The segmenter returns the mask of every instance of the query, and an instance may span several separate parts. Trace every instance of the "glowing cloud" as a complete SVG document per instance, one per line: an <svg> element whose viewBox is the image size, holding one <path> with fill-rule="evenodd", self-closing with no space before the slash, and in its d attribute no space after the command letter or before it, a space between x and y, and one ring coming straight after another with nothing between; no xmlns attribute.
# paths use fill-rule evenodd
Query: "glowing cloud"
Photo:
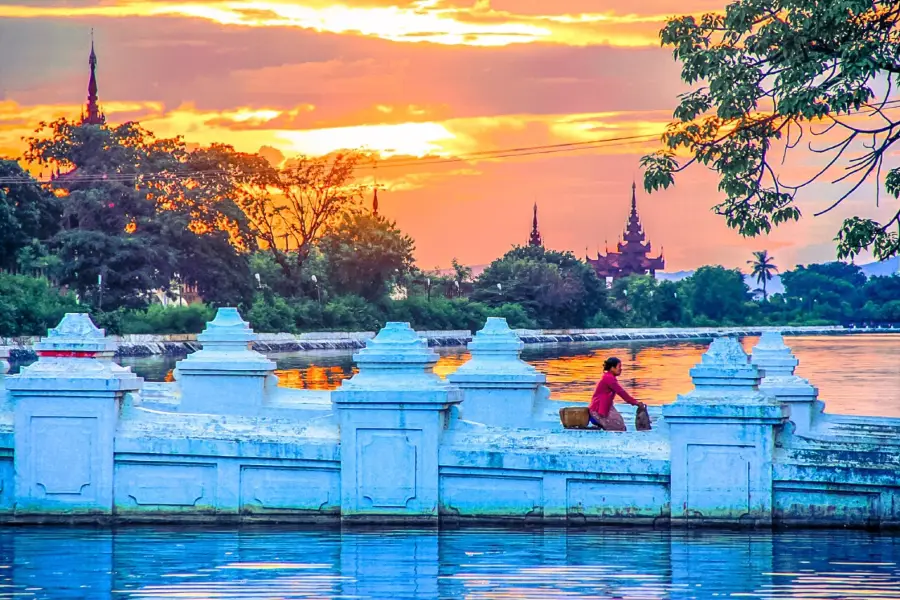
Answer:
<svg viewBox="0 0 900 600"><path fill-rule="evenodd" d="M0 18L179 17L205 20L229 26L260 27L294 27L330 33L363 35L400 42L427 42L449 45L500 46L527 43L551 43L576 46L607 44L622 46L658 46L658 29L666 17L656 14L620 14L613 12L574 14L517 14L513 11L495 10L486 2L477 2L470 6L447 6L434 0L420 0L399 5L379 5L366 2L356 4L351 0L340 3L311 0L300 2L281 0L214 0L202 2L187 2L136 0L120 0L91 6L50 5L32 6L23 3L0 7Z"/></svg>

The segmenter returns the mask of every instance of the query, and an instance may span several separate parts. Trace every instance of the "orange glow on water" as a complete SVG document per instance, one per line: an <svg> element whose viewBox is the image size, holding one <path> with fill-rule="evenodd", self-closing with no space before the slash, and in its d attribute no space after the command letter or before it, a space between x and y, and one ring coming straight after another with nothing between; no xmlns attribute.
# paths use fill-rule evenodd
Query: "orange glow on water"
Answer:
<svg viewBox="0 0 900 600"><path fill-rule="evenodd" d="M674 402L677 396L693 390L690 373L708 347L708 343L700 341L683 341L674 343L654 343L591 345L580 344L526 348L522 357L545 374L553 399L588 402L602 371L602 363L607 357L618 356L625 366L619 383L634 396L652 406ZM797 374L810 380L818 389L829 413L900 417L900 335L850 335L820 337L800 336L787 338L787 342L801 362ZM314 364L278 371L281 386L292 388L330 391L358 371L350 368L349 356L336 355L325 359L344 363L325 367ZM464 349L442 349L434 371L441 377L448 376L471 357ZM741 341L748 354L759 338L749 337Z"/></svg>

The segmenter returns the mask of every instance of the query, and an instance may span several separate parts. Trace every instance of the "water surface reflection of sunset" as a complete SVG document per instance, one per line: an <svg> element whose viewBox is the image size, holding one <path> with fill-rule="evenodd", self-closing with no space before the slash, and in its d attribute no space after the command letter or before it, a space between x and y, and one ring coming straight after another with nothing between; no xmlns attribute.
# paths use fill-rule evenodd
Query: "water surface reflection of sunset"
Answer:
<svg viewBox="0 0 900 600"><path fill-rule="evenodd" d="M620 382L634 396L652 405L672 403L677 396L693 389L689 370L697 364L708 347L708 341L698 341L613 343L584 343L525 347L523 358L545 374L554 399L587 402L601 373L604 360L612 355L618 357L625 363ZM879 335L811 336L788 337L787 342L801 362L797 374L807 378L820 389L820 398L826 402L826 411L834 413L900 417L900 335ZM333 390L356 372L350 351L324 351L272 356L278 362L280 385L292 388L315 390ZM440 358L434 371L443 378L453 372L471 357L464 348L437 348ZM132 362L138 372L151 380L161 380L165 373L154 373L162 363L156 358L155 368L146 362ZM748 353L759 338L749 336L741 341Z"/></svg>

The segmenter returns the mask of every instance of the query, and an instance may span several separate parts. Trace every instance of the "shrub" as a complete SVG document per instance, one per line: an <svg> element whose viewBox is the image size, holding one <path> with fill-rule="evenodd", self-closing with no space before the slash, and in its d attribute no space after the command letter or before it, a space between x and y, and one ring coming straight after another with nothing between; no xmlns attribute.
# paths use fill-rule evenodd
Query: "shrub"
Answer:
<svg viewBox="0 0 900 600"><path fill-rule="evenodd" d="M121 331L125 334L175 334L200 333L205 327L206 323L212 320L216 314L214 309L202 303L198 303L187 306L173 306L165 307L159 304L154 304L143 311L128 311L122 316Z"/></svg>
<svg viewBox="0 0 900 600"><path fill-rule="evenodd" d="M246 316L251 326L256 332L279 333L283 332L290 333L297 333L293 309L284 298L276 296L267 298L261 294L257 294L249 312Z"/></svg>
<svg viewBox="0 0 900 600"><path fill-rule="evenodd" d="M46 335L48 329L56 326L66 312L85 312L84 308L80 307L73 294L62 294L50 286L46 279L19 275L0 274L0 335L7 336Z"/></svg>
<svg viewBox="0 0 900 600"><path fill-rule="evenodd" d="M378 307L358 296L346 295L334 299L328 302L323 309L323 317L324 325L328 328L349 331L376 331L384 325L385 319Z"/></svg>
<svg viewBox="0 0 900 600"><path fill-rule="evenodd" d="M514 329L533 329L537 328L537 323L530 317L525 309L520 304L512 303L508 303L500 306L489 311L488 316L505 317L510 327ZM604 313L598 312L599 316Z"/></svg>

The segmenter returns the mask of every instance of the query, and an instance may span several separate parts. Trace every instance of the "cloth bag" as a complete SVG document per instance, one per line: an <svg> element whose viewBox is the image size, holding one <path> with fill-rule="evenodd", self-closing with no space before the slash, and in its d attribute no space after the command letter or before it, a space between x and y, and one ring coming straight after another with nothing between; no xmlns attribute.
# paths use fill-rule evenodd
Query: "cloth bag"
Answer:
<svg viewBox="0 0 900 600"><path fill-rule="evenodd" d="M638 431L649 431L652 429L651 422L648 410L645 405L642 405L637 408L635 416L635 429Z"/></svg>

